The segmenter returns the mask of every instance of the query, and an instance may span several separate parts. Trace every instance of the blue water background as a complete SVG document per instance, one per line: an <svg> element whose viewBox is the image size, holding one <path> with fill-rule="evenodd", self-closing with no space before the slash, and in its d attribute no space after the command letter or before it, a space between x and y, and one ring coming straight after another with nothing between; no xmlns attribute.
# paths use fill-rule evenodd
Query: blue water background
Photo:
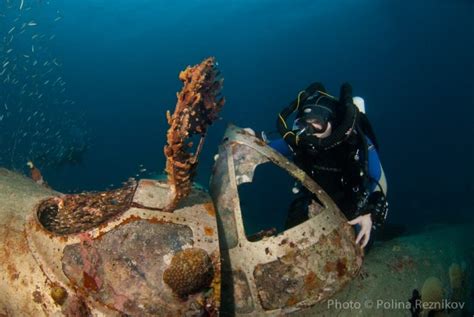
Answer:
<svg viewBox="0 0 474 317"><path fill-rule="evenodd" d="M387 1L360 0L284 1L279 0L239 1L164 1L148 0L122 1L87 0L81 1L60 0L35 2L36 13L52 20L60 13L63 19L42 31L56 35L49 48L62 64L62 76L67 84L66 97L76 102L72 111L87 132L88 148L81 164L44 167L44 176L53 187L62 191L96 190L119 184L140 171L142 165L151 173L162 173L165 164L163 149L167 127L165 111L174 109L177 91L182 87L177 75L188 65L195 64L208 56L215 56L225 81L223 93L227 101L220 120L210 128L200 162L197 181L207 185L215 153L228 123L274 132L276 114L294 98L299 91L314 81L322 81L331 93L338 95L339 86L345 81L352 83L355 95L364 97L368 114L379 140L381 159L389 182L390 222L416 226L433 222L473 221L474 103L474 2L469 0L443 1L439 0Z"/></svg>

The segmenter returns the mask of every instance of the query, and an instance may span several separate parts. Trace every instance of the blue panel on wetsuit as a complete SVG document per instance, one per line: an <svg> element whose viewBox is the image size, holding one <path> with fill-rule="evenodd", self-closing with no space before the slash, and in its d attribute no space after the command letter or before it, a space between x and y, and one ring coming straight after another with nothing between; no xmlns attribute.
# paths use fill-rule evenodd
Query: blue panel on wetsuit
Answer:
<svg viewBox="0 0 474 317"><path fill-rule="evenodd" d="M367 137L366 136L368 147L368 162L369 176L373 179L379 182L382 174L382 170L380 160L377 152L371 140ZM373 181L371 181L371 186L370 191L372 192L376 189L377 185L377 183Z"/></svg>

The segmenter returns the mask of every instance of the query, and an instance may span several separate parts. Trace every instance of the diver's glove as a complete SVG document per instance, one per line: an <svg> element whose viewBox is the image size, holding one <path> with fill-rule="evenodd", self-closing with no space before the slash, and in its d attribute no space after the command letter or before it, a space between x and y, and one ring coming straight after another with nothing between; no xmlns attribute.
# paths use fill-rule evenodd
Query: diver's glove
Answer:
<svg viewBox="0 0 474 317"><path fill-rule="evenodd" d="M388 204L385 195L380 191L376 191L369 195L365 210L369 212L371 216L373 224L373 229L378 229L382 227L386 219L388 212Z"/></svg>

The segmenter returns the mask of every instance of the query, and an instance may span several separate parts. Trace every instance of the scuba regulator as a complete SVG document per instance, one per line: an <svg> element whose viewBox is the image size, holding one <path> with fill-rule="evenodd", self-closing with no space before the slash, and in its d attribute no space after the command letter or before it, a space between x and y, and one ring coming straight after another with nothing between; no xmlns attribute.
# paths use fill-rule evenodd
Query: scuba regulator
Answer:
<svg viewBox="0 0 474 317"><path fill-rule="evenodd" d="M299 93L297 99L279 113L277 121L277 129L284 139L293 150L298 147L302 147L312 152L323 151L336 146L348 138L355 127L358 115L358 108L353 104L352 97L352 88L348 83L341 85L340 96L339 100L327 93L324 87L321 83L313 83L307 88ZM295 123L291 129L287 125L286 120L292 113L296 113L296 118Z"/></svg>

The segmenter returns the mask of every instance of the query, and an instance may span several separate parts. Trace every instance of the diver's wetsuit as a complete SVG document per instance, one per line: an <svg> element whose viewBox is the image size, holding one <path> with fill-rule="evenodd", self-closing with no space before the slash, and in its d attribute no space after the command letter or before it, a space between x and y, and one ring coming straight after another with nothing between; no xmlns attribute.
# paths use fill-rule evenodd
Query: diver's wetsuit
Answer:
<svg viewBox="0 0 474 317"><path fill-rule="evenodd" d="M335 134L339 133L342 137L337 136L323 147L313 145L320 140L302 137L298 140L297 132L292 133L282 123L295 108L304 109L305 98L321 91L325 93L324 87L316 82L306 89L299 101L303 105L297 106L293 103L280 114L277 127L292 151L294 162L319 184L335 202L348 219L352 219L357 216L369 213L371 214L374 228L380 227L384 223L388 208L384 192L379 183L381 169L377 154L378 144L369 122L365 114L353 109L353 124L348 120L342 119L336 124L341 125L347 124L347 129L340 131L334 130ZM307 219L308 215L307 208L312 198L307 190L303 189L290 208L290 212L287 226L291 227ZM343 91L348 87L341 89L341 97L338 102L340 109L347 107L353 107L351 91ZM345 112L340 111L339 116L344 116ZM302 114L298 112L297 117Z"/></svg>

